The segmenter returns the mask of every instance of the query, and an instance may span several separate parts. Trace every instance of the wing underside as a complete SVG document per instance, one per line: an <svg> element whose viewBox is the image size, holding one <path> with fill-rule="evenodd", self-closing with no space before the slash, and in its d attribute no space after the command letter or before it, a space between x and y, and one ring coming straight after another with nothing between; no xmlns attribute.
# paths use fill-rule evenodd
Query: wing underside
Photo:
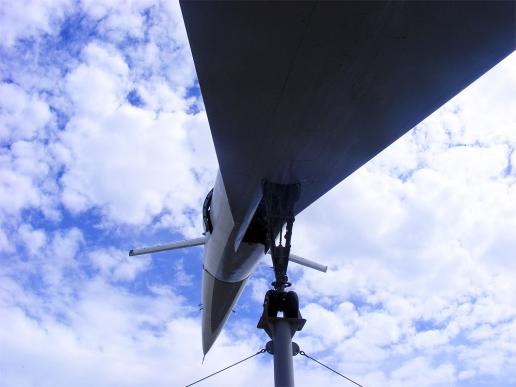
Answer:
<svg viewBox="0 0 516 387"><path fill-rule="evenodd" d="M514 50L514 2L451 2L235 2L182 2L181 6L224 183L235 222L242 223L251 206L256 206L262 179L283 183L301 182L301 197L295 208L298 213L413 127Z"/></svg>

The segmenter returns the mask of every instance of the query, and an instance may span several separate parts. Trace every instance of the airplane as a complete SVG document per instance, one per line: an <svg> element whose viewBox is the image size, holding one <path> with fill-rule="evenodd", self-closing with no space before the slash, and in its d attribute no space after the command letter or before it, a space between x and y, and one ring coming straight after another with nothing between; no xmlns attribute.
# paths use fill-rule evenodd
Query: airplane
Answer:
<svg viewBox="0 0 516 387"><path fill-rule="evenodd" d="M131 251L130 256L185 247L204 245L202 284L202 343L205 356L215 342L256 265L267 253L271 253L275 271L275 290L290 297L283 306L286 315L296 317L299 307L296 297L283 291L290 285L286 273L288 261L297 262L325 272L324 266L290 253L290 242L295 216L400 137L512 52L515 47L515 1L436 2L390 1L359 2L224 2L180 1L181 8L220 168L213 188L207 196L203 206L204 236L195 239Z"/></svg>

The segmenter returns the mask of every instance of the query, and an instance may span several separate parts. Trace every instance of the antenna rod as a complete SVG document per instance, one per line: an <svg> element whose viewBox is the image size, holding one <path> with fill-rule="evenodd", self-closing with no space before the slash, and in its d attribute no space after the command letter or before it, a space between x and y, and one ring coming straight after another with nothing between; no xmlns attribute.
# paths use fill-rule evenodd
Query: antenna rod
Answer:
<svg viewBox="0 0 516 387"><path fill-rule="evenodd" d="M129 251L129 256L134 256L153 253L172 250L188 247L198 246L206 243L206 237L199 237L201 238L196 238L177 242L161 245L156 246L137 249L133 249Z"/></svg>
<svg viewBox="0 0 516 387"><path fill-rule="evenodd" d="M327 266L297 255L290 253L289 257L289 261L293 262L300 265L310 268L323 272L327 272ZM271 251L270 251L266 254L271 255Z"/></svg>

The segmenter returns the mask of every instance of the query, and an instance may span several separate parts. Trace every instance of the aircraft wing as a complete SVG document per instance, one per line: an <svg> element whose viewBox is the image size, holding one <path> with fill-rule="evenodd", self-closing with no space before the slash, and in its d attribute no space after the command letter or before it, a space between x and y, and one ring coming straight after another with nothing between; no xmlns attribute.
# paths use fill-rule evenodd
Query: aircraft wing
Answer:
<svg viewBox="0 0 516 387"><path fill-rule="evenodd" d="M259 202L261 179L282 183L301 182L301 196L295 208L297 214L409 130L513 51L515 47L515 2L476 1L416 2L215 2L183 1L181 6L224 184L235 223L242 223Z"/></svg>

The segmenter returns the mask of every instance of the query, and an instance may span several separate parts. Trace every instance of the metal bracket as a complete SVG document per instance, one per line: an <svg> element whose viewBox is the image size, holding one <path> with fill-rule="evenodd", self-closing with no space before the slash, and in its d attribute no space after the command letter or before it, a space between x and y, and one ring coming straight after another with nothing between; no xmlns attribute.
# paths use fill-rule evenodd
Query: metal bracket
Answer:
<svg viewBox="0 0 516 387"><path fill-rule="evenodd" d="M271 341L267 342L265 348L266 352L273 355L274 353L274 343L271 339ZM300 353L300 348L298 344L294 342L292 342L292 351L294 357Z"/></svg>
<svg viewBox="0 0 516 387"><path fill-rule="evenodd" d="M295 218L294 213L294 206L300 195L300 184L280 184L263 181L263 194L267 224L267 238L266 245L270 252L272 258L275 276L275 280L272 284L276 290L282 291L291 285L288 281L287 270L291 244L292 229ZM275 238L279 235L279 242L277 245ZM283 236L283 228L286 224L286 231Z"/></svg>
<svg viewBox="0 0 516 387"><path fill-rule="evenodd" d="M297 331L301 331L307 321L302 318L299 308L299 304L297 294L292 291L288 292L273 290L269 290L265 295L263 307L263 311L257 326L259 329L263 329L272 340L274 335L274 325L279 321L284 321L289 323L292 338ZM283 312L283 317L278 317L278 312Z"/></svg>
<svg viewBox="0 0 516 387"><path fill-rule="evenodd" d="M260 318L257 328L264 330L271 339L273 339L274 325L276 323L279 321L285 321L289 323L291 332L291 337L293 337L296 331L301 331L304 326L306 322L306 319L300 318L290 318L272 317L270 318L266 318L264 319Z"/></svg>

